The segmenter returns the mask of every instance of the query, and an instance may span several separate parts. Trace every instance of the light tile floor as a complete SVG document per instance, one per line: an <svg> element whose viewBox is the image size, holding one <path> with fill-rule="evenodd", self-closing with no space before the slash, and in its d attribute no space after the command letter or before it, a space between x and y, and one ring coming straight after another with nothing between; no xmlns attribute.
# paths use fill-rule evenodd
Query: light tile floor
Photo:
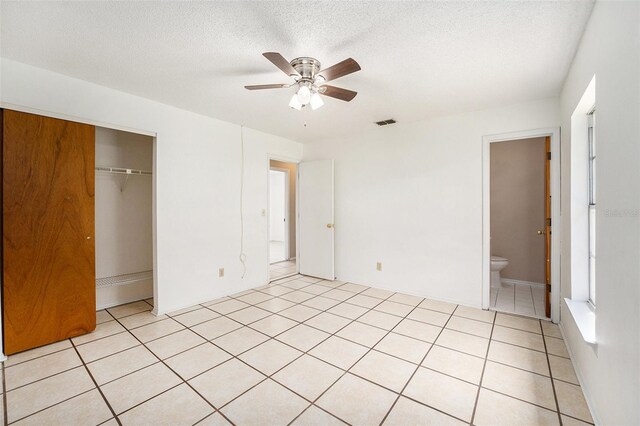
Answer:
<svg viewBox="0 0 640 426"><path fill-rule="evenodd" d="M516 285L503 282L500 288L491 288L491 309L497 311L522 315L539 318L545 318L545 299L544 288L540 286L525 285L521 284Z"/></svg>
<svg viewBox="0 0 640 426"><path fill-rule="evenodd" d="M118 424L283 425L374 425L461 424L494 425L587 424L592 421L558 327L545 321L475 309L337 281L332 282L298 276L158 317L151 314L151 300L141 301L97 312L99 325L93 333L11 356L3 365L2 395L8 424L114 425Z"/></svg>
<svg viewBox="0 0 640 426"><path fill-rule="evenodd" d="M296 264L294 260L289 260L291 261L286 261L274 263L270 264L270 280L273 280L292 275L296 273Z"/></svg>

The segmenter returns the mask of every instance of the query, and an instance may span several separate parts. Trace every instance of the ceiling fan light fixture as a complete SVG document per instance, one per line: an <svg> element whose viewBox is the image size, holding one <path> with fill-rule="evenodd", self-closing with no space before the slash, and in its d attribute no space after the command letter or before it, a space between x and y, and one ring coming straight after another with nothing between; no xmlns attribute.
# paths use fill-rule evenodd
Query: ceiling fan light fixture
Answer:
<svg viewBox="0 0 640 426"><path fill-rule="evenodd" d="M299 102L303 105L305 105L309 103L311 98L311 93L310 89L308 85L302 84L304 85L300 85L300 87L297 93L297 97Z"/></svg>
<svg viewBox="0 0 640 426"><path fill-rule="evenodd" d="M324 105L324 100L323 102L322 98L319 93L315 92L311 95L310 99L310 103L312 110L316 110Z"/></svg>
<svg viewBox="0 0 640 426"><path fill-rule="evenodd" d="M294 94L291 99L288 106L299 111L300 110L301 110L303 105L300 101L298 97L298 94Z"/></svg>

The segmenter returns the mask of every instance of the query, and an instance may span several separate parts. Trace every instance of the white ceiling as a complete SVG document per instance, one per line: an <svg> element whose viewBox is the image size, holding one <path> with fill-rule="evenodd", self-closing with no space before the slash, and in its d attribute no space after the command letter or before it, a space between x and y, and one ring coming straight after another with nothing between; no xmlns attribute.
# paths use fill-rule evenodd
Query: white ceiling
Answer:
<svg viewBox="0 0 640 426"><path fill-rule="evenodd" d="M535 2L509 1L487 2L204 2L1 2L1 51L2 56L214 117L303 142L358 133L375 128L373 122L392 117L401 124L434 116L557 96L594 3L590 1ZM325 97L325 106L317 111L288 109L288 101L295 88L249 92L242 87L247 84L286 83L291 80L260 54L266 51L277 51L290 60L298 56L314 56L326 67L351 56L359 62L363 70L331 83L360 92L350 104Z"/></svg>

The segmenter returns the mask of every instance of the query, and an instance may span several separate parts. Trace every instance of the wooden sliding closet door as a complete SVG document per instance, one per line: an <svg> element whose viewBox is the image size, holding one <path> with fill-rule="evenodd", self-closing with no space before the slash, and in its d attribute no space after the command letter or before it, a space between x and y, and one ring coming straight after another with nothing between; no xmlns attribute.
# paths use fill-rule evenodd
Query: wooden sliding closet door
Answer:
<svg viewBox="0 0 640 426"><path fill-rule="evenodd" d="M11 354L92 331L96 322L94 222L94 178L95 130L93 126L8 110L3 110L3 157L3 305L5 354Z"/></svg>

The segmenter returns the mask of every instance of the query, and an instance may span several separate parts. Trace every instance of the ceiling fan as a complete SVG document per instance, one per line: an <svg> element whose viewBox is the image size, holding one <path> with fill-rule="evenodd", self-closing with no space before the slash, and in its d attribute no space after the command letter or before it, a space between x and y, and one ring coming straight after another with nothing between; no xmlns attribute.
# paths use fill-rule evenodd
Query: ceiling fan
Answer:
<svg viewBox="0 0 640 426"><path fill-rule="evenodd" d="M313 110L321 107L324 103L320 95L327 96L349 102L356 96L357 92L325 84L326 82L334 80L360 70L359 64L351 57L328 68L321 70L321 64L317 59L309 57L302 57L296 58L289 62L278 52L267 52L262 54L277 67L296 81L290 84L276 84L254 85L244 86L249 90L288 88L297 85L298 89L291 99L289 106L297 110L309 104Z"/></svg>

